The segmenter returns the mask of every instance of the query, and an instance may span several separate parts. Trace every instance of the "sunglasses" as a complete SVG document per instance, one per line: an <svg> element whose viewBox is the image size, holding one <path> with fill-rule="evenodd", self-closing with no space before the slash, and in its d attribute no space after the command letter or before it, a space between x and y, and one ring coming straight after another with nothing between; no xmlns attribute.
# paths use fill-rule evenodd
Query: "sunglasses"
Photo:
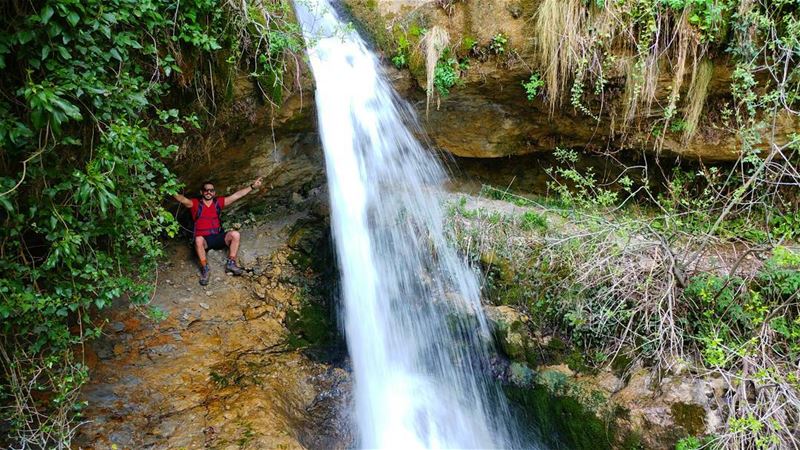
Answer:
<svg viewBox="0 0 800 450"><path fill-rule="evenodd" d="M211 189L202 189L202 192L215 192L215 189L213 188L209 188Z"/></svg>

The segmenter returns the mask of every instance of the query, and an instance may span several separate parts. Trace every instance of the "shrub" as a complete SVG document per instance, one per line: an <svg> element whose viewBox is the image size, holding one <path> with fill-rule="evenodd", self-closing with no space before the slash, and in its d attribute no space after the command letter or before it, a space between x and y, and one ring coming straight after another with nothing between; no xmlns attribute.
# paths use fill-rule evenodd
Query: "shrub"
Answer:
<svg viewBox="0 0 800 450"><path fill-rule="evenodd" d="M531 101L538 95L541 89L544 85L544 82L538 72L536 72L531 74L530 78L522 83L523 88L525 89L526 95L528 100Z"/></svg>

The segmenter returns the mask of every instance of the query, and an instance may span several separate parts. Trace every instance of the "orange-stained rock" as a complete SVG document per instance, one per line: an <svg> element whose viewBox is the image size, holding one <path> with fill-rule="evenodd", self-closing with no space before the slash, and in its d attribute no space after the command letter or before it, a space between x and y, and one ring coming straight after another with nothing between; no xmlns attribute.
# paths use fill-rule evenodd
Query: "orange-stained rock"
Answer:
<svg viewBox="0 0 800 450"><path fill-rule="evenodd" d="M152 304L168 314L168 319L158 322L144 318L139 310L119 304L109 311L107 333L87 353L92 378L83 390L83 400L89 402L83 416L89 421L79 429L75 444L84 449L131 448L343 448L352 444L343 414L335 413L349 398L350 375L340 368L310 359L302 350L294 350L287 346L287 331L276 308L277 304L270 294L261 300L253 295L253 288L270 275L234 277L223 274L224 254L218 251L209 253L213 279L207 288L200 287L188 247L178 244L169 246L170 258L159 271L160 277ZM244 251L252 261L283 261L279 271L287 276L298 276L281 248L286 229L298 215L288 215L255 228L241 229ZM282 308L298 306L292 295L297 288L273 277L279 297L287 302ZM259 240L258 234L271 236L269 241Z"/></svg>

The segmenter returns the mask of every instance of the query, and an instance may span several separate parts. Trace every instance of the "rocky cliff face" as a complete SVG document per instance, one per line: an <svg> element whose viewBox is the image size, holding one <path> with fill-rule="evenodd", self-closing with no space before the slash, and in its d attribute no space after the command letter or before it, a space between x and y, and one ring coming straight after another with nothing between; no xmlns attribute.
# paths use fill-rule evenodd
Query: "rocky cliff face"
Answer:
<svg viewBox="0 0 800 450"><path fill-rule="evenodd" d="M276 208L291 205L307 197L310 191L324 183L324 159L316 127L316 116L310 74L301 69L294 92L288 93L280 105L272 105L265 100L252 80L244 76L231 80L232 88L231 97L198 133L186 140L171 167L185 185L184 193L189 197L198 196L201 183L208 180L215 183L218 195L226 195L245 187L257 177L264 177L263 187L247 196L234 206L234 210L244 208L256 213L263 213Z"/></svg>
<svg viewBox="0 0 800 450"><path fill-rule="evenodd" d="M559 442L569 448L590 449L635 448L672 449L681 438L713 434L723 423L720 407L726 386L721 378L698 377L688 373L686 364L674 366L670 372L661 372L640 366L626 367L625 358L601 370L577 372L566 363L534 365L532 371L529 361L540 360L543 354L559 352L564 345L556 336L530 334L527 324L532 319L508 306L488 306L487 311L494 328L498 345L511 360L509 396L522 406L529 420L541 427L542 435L551 441Z"/></svg>
<svg viewBox="0 0 800 450"><path fill-rule="evenodd" d="M652 119L658 119L669 102L674 76L667 70L662 70L656 80L654 107L639 111L631 121L632 126L623 124L628 54L616 55L618 63L607 68L605 93L591 100L589 107L602 113L593 118L571 106L569 89L555 101L555 108L551 111L549 95L540 93L529 101L522 85L534 72L543 71L536 45L535 19L541 0L388 1L378 0L345 0L356 23L370 36L387 61L399 52L408 52L407 69L392 73L397 85L416 105L425 128L436 146L457 156L476 158L491 158L551 151L556 147L595 150L613 150L654 151L707 160L735 160L739 155L739 142L719 114L730 97L731 64L724 58L713 61L707 95L697 131L687 143L680 124L661 130L651 125ZM460 80L447 98L443 98L425 114L424 89L426 82L424 32L438 26L447 32L450 55L461 59ZM793 119L782 117L779 121L778 139L783 139L800 125ZM685 75L680 98L687 98L692 70ZM689 106L678 103L681 111Z"/></svg>

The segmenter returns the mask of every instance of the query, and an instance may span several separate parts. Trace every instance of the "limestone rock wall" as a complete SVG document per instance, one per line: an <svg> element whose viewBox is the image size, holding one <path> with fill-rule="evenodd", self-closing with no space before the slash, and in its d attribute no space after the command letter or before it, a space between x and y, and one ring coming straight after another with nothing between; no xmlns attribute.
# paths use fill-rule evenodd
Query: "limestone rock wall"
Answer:
<svg viewBox="0 0 800 450"><path fill-rule="evenodd" d="M651 126L625 127L621 123L626 74L623 62L609 69L607 91L594 107L603 102L603 113L596 120L574 109L569 100L569 89L552 112L549 103L541 93L532 101L527 100L522 84L532 73L543 69L537 59L533 29L540 0L453 0L449 1L377 0L345 0L348 10L361 30L370 37L388 61L397 51L400 40L409 39L411 55L406 68L398 72L390 69L397 86L417 107L424 127L437 147L458 156L476 158L490 158L552 151L556 146L576 149L647 150L707 160L734 160L739 156L737 137L728 130L720 116L722 105L729 99L730 63L723 58L715 61L707 99L698 131L688 143L682 142L681 132L667 129L657 146ZM436 25L448 31L450 47L459 58L466 58L469 67L461 72L461 84L451 89L450 95L426 113L424 88L425 84L424 48L417 35ZM674 75L663 69L657 83L656 95L658 106L635 117L634 122L645 123L663 113ZM784 138L800 126L796 119L782 117L779 121L778 139ZM489 46L499 34L507 40L502 53L493 52ZM690 74L686 74L682 90L688 90Z"/></svg>
<svg viewBox="0 0 800 450"><path fill-rule="evenodd" d="M231 81L230 98L220 103L220 107L198 132L185 140L171 167L185 185L184 193L189 197L198 197L202 182L209 180L215 183L218 195L227 195L245 187L257 177L265 177L262 187L244 198L234 206L234 210L243 208L258 214L289 206L307 197L313 189L324 183L324 158L317 131L311 75L302 65L298 70L299 76L292 92L286 94L280 105L273 105L262 96L256 84L244 74Z"/></svg>

